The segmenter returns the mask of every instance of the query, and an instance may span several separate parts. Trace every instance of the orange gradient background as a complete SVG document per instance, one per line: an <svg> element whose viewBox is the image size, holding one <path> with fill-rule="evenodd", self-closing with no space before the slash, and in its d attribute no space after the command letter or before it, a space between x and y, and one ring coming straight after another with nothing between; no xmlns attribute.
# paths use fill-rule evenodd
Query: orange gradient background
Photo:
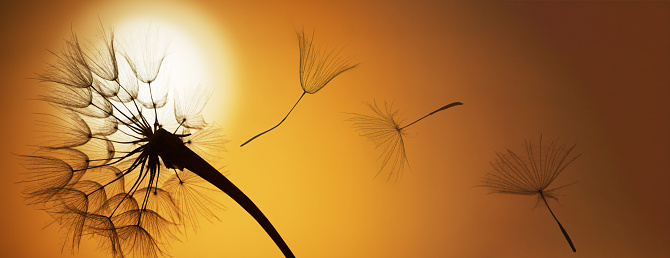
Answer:
<svg viewBox="0 0 670 258"><path fill-rule="evenodd" d="M25 204L21 194L22 169L13 153L23 153L34 129L30 114L41 109L34 103L36 80L30 80L55 58L45 50L59 51L69 33L95 29L99 19L111 26L129 17L159 18L180 28L203 51L208 75L206 80L215 90L206 111L206 119L221 126L230 141L223 160L230 179L262 209L298 257L661 257L670 254L670 24L670 4L659 2L537 2L341 1L182 1L119 1L104 3L89 1L24 1L2 4L0 54L2 58L0 74L4 176L0 184L0 257L112 257L92 240L84 238L76 255L61 251L64 232L49 224L49 215ZM582 154L556 181L554 186L577 182L560 191L559 202L549 202L576 245L577 253L572 253L548 211L532 197L491 194L476 185L491 168L488 162L507 147L518 150L524 139L536 139L541 135L577 144L576 152ZM228 207L214 223L202 219L200 229L171 244L166 251L174 257L282 257L277 247L248 214L227 197L220 199ZM444 111L411 127L406 147L411 168L396 183L374 180L379 152L346 122L348 112L368 112L362 102L392 101L408 122L448 103L460 100L464 105ZM316 30L315 41L332 47L343 46L361 65L339 76L317 94L306 96L283 125L240 149L240 144L279 121L302 93L298 78L298 47L295 29Z"/></svg>

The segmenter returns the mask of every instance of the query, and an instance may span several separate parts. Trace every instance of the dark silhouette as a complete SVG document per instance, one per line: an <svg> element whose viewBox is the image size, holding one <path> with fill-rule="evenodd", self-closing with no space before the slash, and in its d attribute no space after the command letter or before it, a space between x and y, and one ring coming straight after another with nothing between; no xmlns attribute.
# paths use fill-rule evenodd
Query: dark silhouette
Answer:
<svg viewBox="0 0 670 258"><path fill-rule="evenodd" d="M23 165L28 169L26 194L30 203L48 212L67 233L66 240L73 250L77 248L83 235L103 239L103 246L109 249L114 257L155 257L164 253L161 246L176 238L180 226L195 226L194 220L199 214L213 216L212 208L221 207L209 196L211 188L205 181L227 194L248 212L268 234L286 257L295 257L275 228L255 204L239 189L200 156L210 151L222 150L225 142L202 117L200 113L208 97L207 92L195 90L189 92L194 95L184 98L169 89L162 69L166 50L154 44L163 40L148 32L145 39L134 39L132 47L125 45L122 51L117 50L114 33L103 28L99 44L81 45L74 34L57 57L59 61L38 78L44 82L46 93L40 98L54 105L56 112L44 116L40 130L46 131L47 138L33 154L20 156ZM170 101L169 96L175 95L174 101Z"/></svg>
<svg viewBox="0 0 670 258"><path fill-rule="evenodd" d="M407 162L407 158L404 145L404 137L407 133L406 128L436 113L459 105L464 105L460 102L454 102L444 106L408 124L403 125L399 117L398 111L392 109L391 105L384 103L384 108L382 109L377 106L376 101L373 104L365 103L374 113L373 115L367 115L352 113L353 117L347 120L353 122L353 127L365 137L377 145L377 148L382 147L383 149L380 159L382 159L382 166L375 176L375 179L387 166L391 162L389 175L387 181L394 175L398 179Z"/></svg>
<svg viewBox="0 0 670 258"><path fill-rule="evenodd" d="M483 186L490 188L492 193L498 193L522 195L538 195L549 210L570 246L573 252L576 252L574 245L567 232L558 220L549 206L546 198L551 198L556 199L554 192L564 186L551 189L547 189L560 173L581 154L573 157L569 157L571 152L575 146L568 147L564 144L559 144L557 139L553 141L547 146L542 146L542 138L540 135L540 141L536 147L529 141L525 141L525 156L516 153L508 149L506 153L497 153L497 159L491 163L495 171L486 175L483 180Z"/></svg>
<svg viewBox="0 0 670 258"><path fill-rule="evenodd" d="M286 257L295 257L287 245L270 222L255 204L237 187L217 170L189 148L185 146L179 136L168 132L163 129L159 129L154 137L156 154L160 156L167 168L177 168L181 169L185 168L193 172L205 180L218 188L224 192L244 208L263 228L274 241Z"/></svg>
<svg viewBox="0 0 670 258"><path fill-rule="evenodd" d="M299 44L300 60L299 68L300 82L303 92L294 105L287 114L278 124L263 132L256 135L239 146L241 147L245 145L264 134L276 128L283 123L300 101L304 97L306 93L314 94L324 87L337 76L346 71L354 68L359 64L349 65L350 58L344 58L340 56L341 49L339 50L321 51L316 48L313 43L314 32L310 38L305 36L304 30L297 32Z"/></svg>

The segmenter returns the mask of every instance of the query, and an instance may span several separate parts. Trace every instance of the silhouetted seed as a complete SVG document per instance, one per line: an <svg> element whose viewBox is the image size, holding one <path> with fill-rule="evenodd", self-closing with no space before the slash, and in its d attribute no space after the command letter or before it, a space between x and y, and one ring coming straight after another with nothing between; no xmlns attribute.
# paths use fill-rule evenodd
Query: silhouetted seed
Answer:
<svg viewBox="0 0 670 258"><path fill-rule="evenodd" d="M252 215L277 245L286 257L295 257L287 245L266 217L246 195L200 156L215 157L217 151L223 151L226 142L213 126L205 122L201 112L210 92L191 87L189 96L172 93L164 70L160 73L165 57L167 44L150 31L146 31L145 38L128 43L117 51L113 30L102 29L102 44L81 46L75 35L67 41L64 50L57 54L58 62L37 78L45 84L45 93L40 99L53 104L57 112L44 115L39 125L45 140L34 153L19 156L26 170L26 193L29 203L49 213L67 234L65 238L66 243L74 252L84 235L101 240L102 246L108 249L114 257L156 257L165 253L161 248L187 229L197 227L197 217L217 218L213 209L223 208L212 196L223 191Z"/></svg>
<svg viewBox="0 0 670 258"><path fill-rule="evenodd" d="M404 144L404 138L407 134L406 129L410 126L436 113L458 105L464 104L460 102L454 102L444 106L408 124L403 125L400 119L398 110L393 110L391 106L384 102L384 109L380 108L375 101L373 104L365 103L373 112L373 115L368 115L353 113L349 113L353 116L347 120L353 122L353 126L363 136L374 143L377 148L383 149L382 153L379 158L382 160L382 166L375 176L375 179L387 167L389 171L387 182L394 176L397 181L408 162Z"/></svg>
<svg viewBox="0 0 670 258"><path fill-rule="evenodd" d="M256 135L239 146L242 147L260 136L273 130L283 123L300 101L304 97L306 93L314 94L324 87L337 76L346 71L354 68L359 64L351 65L350 58L344 58L340 56L342 49L337 50L323 51L317 49L313 43L313 35L309 38L305 36L304 30L297 33L298 37L300 54L300 63L299 68L300 82L303 92L294 105L283 119L278 124L263 132Z"/></svg>
<svg viewBox="0 0 670 258"><path fill-rule="evenodd" d="M567 232L558 220L549 206L546 198L556 199L554 192L566 186L564 186L548 189L550 185L564 169L578 157L582 154L570 158L570 154L576 145L568 147L566 144L559 144L557 139L553 141L547 146L542 146L542 136L540 136L539 144L535 146L529 141L524 142L525 151L519 155L508 148L506 152L501 153L497 153L497 159L490 163L495 171L486 175L483 179L483 186L489 188L492 193L497 193L521 195L537 195L544 203L557 223L560 229L570 246L573 252L576 252L574 245Z"/></svg>

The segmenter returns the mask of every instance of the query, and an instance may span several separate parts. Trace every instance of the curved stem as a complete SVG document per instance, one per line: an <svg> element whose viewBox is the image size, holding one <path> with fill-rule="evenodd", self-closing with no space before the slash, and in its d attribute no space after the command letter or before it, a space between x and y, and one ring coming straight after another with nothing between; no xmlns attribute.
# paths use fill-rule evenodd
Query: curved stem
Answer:
<svg viewBox="0 0 670 258"><path fill-rule="evenodd" d="M411 123L400 128L399 128L400 130L410 126L422 120L427 117L432 115L440 111L445 110L452 107L460 105L463 105L463 103L459 102L453 102L438 109L426 115Z"/></svg>
<svg viewBox="0 0 670 258"><path fill-rule="evenodd" d="M237 187L217 170L194 152L182 144L177 152L173 152L179 156L180 164L182 165L221 190L227 194L241 206L255 219L271 238L283 253L285 257L295 257L287 245L272 224L254 203Z"/></svg>
<svg viewBox="0 0 670 258"><path fill-rule="evenodd" d="M540 191L539 193L542 199L546 205L550 212L552 216L555 220L560 228L563 234L570 246L573 252L576 252L576 250L573 243L570 238L567 232L558 220L549 206L548 203L545 198L543 193Z"/></svg>
<svg viewBox="0 0 670 258"><path fill-rule="evenodd" d="M242 147L258 137L274 129L283 123L285 119L289 116L292 111L297 105L307 92L305 91L304 91L298 100L287 114L278 124L267 130L253 137L242 144L239 146Z"/></svg>

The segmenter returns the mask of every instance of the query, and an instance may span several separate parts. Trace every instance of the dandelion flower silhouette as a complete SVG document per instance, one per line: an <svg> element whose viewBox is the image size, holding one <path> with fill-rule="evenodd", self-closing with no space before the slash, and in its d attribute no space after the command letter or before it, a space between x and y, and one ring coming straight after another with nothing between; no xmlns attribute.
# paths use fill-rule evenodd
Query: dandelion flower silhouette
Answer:
<svg viewBox="0 0 670 258"><path fill-rule="evenodd" d="M384 102L384 107L380 108L375 101L373 104L365 103L374 113L370 115L351 113L352 117L347 120L353 122L353 126L363 136L367 138L375 144L377 148L382 148L383 150L379 158L382 160L382 166L375 176L376 178L387 167L389 171L387 181L393 177L397 180L404 169L408 164L407 156L405 151L404 138L407 134L407 128L412 125L440 111L463 104L460 102L454 102L444 106L418 119L411 123L404 125L400 117L398 110L393 110L392 106Z"/></svg>
<svg viewBox="0 0 670 258"><path fill-rule="evenodd" d="M43 83L46 93L40 99L55 106L53 113L44 114L38 124L44 140L34 153L19 156L27 172L25 193L29 203L47 212L66 233L66 247L76 250L83 236L95 237L115 257L155 257L166 254L162 249L187 229L197 226L197 217L216 218L215 209L224 207L215 201L215 194L224 192L243 207L261 226L273 240L286 257L294 257L287 245L266 217L245 194L200 156L213 157L216 152L224 150L224 140L215 127L205 122L201 112L210 93L200 88L189 88L190 95L186 96L170 88L169 71L163 71L164 63L170 61L163 38L150 38L157 35L149 31L144 34L147 38L125 45L122 51L118 50L113 30L100 30L102 44L81 45L75 34L65 42L65 48L57 54L57 62L38 77Z"/></svg>
<svg viewBox="0 0 670 258"><path fill-rule="evenodd" d="M354 68L359 64L350 65L350 58L345 58L340 55L342 49L337 50L323 51L317 49L313 42L314 32L311 37L306 37L303 29L297 33L299 44L300 61L299 68L299 72L300 82L303 92L294 105L283 119L278 124L267 130L251 138L242 144L241 147L245 145L264 134L269 132L276 128L283 123L300 101L304 97L306 93L314 94L326 86L329 82L342 73Z"/></svg>
<svg viewBox="0 0 670 258"><path fill-rule="evenodd" d="M529 141L525 141L524 145L525 149L523 154L518 154L508 149L503 153L497 153L497 159L490 163L495 171L486 175L483 179L483 186L488 187L492 193L497 193L521 195L537 195L544 203L557 223L573 252L577 252L567 232L558 220L549 206L546 198L556 199L555 191L566 186L553 188L549 188L550 184L554 181L561 172L581 154L573 157L570 154L576 145L568 146L564 144L559 144L558 140L554 140L547 146L542 146L542 137L540 137L539 143L536 145Z"/></svg>

